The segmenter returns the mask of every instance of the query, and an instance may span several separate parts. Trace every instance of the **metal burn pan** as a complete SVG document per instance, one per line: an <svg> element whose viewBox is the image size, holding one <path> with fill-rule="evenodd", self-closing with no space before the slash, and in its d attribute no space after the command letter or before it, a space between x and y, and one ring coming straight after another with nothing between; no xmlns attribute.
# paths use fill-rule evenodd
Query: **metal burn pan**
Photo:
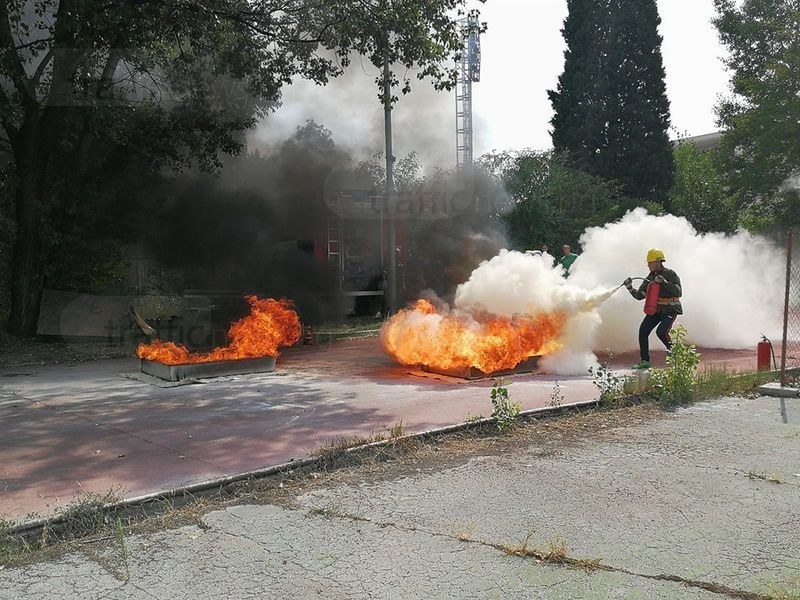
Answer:
<svg viewBox="0 0 800 600"><path fill-rule="evenodd" d="M464 367L449 369L440 369L432 366L422 365L421 370L427 372L432 373L469 380L473 380L498 377L517 374L527 373L535 371L538 367L540 356L533 356L519 363L514 368L490 373L486 373L474 367Z"/></svg>
<svg viewBox="0 0 800 600"><path fill-rule="evenodd" d="M141 359L141 372L164 380L174 382L189 378L197 378L197 379L274 371L276 359L272 357L265 357L261 358L170 365L146 359Z"/></svg>

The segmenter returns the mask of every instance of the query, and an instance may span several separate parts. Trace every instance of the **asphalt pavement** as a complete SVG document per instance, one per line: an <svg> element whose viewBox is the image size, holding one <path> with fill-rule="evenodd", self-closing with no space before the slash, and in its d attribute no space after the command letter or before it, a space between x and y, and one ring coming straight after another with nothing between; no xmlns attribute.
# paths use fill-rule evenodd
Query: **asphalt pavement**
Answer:
<svg viewBox="0 0 800 600"><path fill-rule="evenodd" d="M372 480L356 470L345 478L301 493L291 505L238 505L204 514L197 525L127 536L122 544L111 541L95 553L88 546L52 561L0 570L0 599L249 598L425 598L527 599L634 598L661 599L690 598L797 598L800 587L800 399L756 398L721 398L665 413L655 407L591 414L591 427L565 416L534 441L476 454L462 463L412 461L395 476Z"/></svg>

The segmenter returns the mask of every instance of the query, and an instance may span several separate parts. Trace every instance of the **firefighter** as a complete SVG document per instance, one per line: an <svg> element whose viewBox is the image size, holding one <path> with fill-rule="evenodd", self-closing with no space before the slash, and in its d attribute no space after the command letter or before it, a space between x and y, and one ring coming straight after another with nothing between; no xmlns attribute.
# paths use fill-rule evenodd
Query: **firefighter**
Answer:
<svg viewBox="0 0 800 600"><path fill-rule="evenodd" d="M649 336L655 327L658 337L669 351L672 345L670 337L670 331L679 314L683 314L681 302L682 290L680 279L676 273L664 266L665 256L662 250L656 249L649 249L646 257L649 273L637 290L633 288L631 278L627 278L623 283L634 299L641 300L645 299L649 284L654 281L660 285L657 309L656 313L651 315L646 314L639 328L639 334L640 362L632 367L636 369L650 369Z"/></svg>

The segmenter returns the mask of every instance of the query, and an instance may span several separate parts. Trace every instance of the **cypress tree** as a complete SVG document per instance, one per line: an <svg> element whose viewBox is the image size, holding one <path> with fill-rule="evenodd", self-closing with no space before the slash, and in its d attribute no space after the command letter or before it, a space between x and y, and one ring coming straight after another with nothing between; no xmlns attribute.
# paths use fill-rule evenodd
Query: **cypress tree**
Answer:
<svg viewBox="0 0 800 600"><path fill-rule="evenodd" d="M606 132L606 143L601 149L592 170L597 175L619 181L627 195L665 204L674 179L673 153L668 134L670 123L669 102L666 96L665 75L661 52L662 37L657 33L660 20L655 0L610 0L610 23L608 48L604 79L609 83L604 99Z"/></svg>
<svg viewBox="0 0 800 600"><path fill-rule="evenodd" d="M562 30L567 46L564 71L560 77L557 90L548 92L555 112L551 122L554 149L567 154L574 165L594 175L619 182L625 195L664 204L674 179L672 151L668 136L670 120L663 64L660 47L662 39L658 32L660 21L655 0L568 0L569 13Z"/></svg>
<svg viewBox="0 0 800 600"><path fill-rule="evenodd" d="M568 15L561 30L566 43L564 71L559 78L556 91L549 90L548 94L555 113L551 120L553 145L556 153L567 156L575 166L591 171L598 151L602 144L602 131L603 107L601 102L600 81L602 60L605 50L608 9L606 0L568 0Z"/></svg>

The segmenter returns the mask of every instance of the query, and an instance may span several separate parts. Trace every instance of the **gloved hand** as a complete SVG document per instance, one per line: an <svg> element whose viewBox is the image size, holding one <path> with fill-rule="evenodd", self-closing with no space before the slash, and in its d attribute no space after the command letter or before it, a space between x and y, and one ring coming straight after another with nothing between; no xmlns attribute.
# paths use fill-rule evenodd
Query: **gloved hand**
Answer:
<svg viewBox="0 0 800 600"><path fill-rule="evenodd" d="M660 283L660 284L665 282L666 280L661 275L657 275L659 276L656 276L655 281L656 282Z"/></svg>
<svg viewBox="0 0 800 600"><path fill-rule="evenodd" d="M623 284L628 290L632 289L632 279L629 277L624 280Z"/></svg>

